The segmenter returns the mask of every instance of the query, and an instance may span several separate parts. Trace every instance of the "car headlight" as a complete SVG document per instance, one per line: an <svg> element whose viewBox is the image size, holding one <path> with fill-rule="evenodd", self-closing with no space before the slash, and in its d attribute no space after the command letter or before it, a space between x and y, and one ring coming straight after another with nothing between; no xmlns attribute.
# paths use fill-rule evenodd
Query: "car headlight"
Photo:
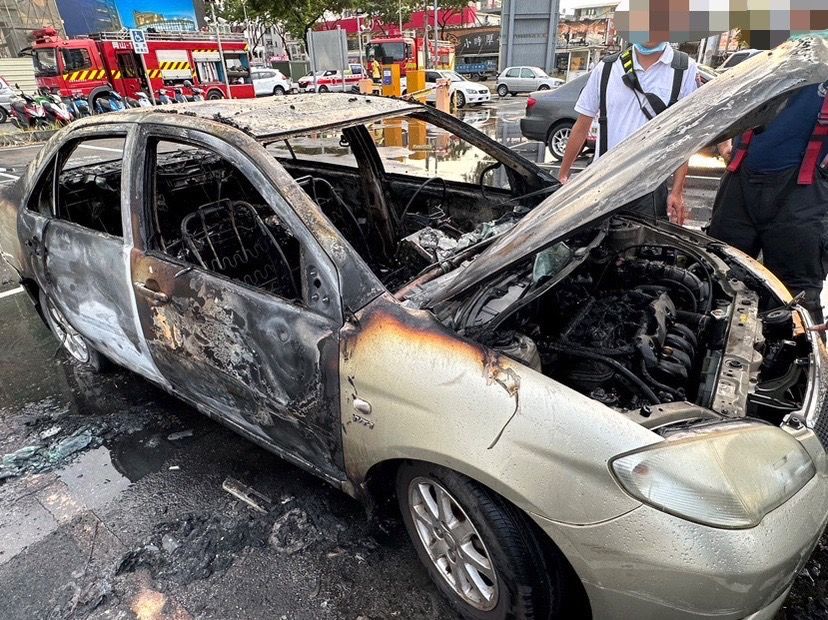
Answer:
<svg viewBox="0 0 828 620"><path fill-rule="evenodd" d="M777 427L753 423L731 423L684 434L679 439L670 439L637 451L614 457L610 467L625 490L638 499L663 511L696 522L720 528L749 528L758 525L764 516L798 492L815 474L814 462L798 441Z"/></svg>

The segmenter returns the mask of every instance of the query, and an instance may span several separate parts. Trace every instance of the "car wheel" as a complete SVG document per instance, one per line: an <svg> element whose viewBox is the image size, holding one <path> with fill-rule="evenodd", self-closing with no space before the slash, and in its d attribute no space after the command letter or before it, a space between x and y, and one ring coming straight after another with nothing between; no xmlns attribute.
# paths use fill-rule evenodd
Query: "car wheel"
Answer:
<svg viewBox="0 0 828 620"><path fill-rule="evenodd" d="M550 89L549 85L543 84L539 86L538 90L541 91L545 91Z"/></svg>
<svg viewBox="0 0 828 620"><path fill-rule="evenodd" d="M221 91L217 90L211 90L208 94L207 100L216 100L223 99L224 97L223 93Z"/></svg>
<svg viewBox="0 0 828 620"><path fill-rule="evenodd" d="M8 113L4 107L0 106L0 124L2 124L6 122L8 118Z"/></svg>
<svg viewBox="0 0 828 620"><path fill-rule="evenodd" d="M482 620L521 619L557 617L560 606L557 595L561 590L563 572L545 561L541 546L523 515L507 502L463 475L438 466L418 462L403 464L397 472L396 490L403 520L418 554L433 581L455 610L467 619Z"/></svg>
<svg viewBox="0 0 828 620"><path fill-rule="evenodd" d="M329 92L328 86L322 85L320 87L319 85L318 92L321 93L325 93Z"/></svg>
<svg viewBox="0 0 828 620"><path fill-rule="evenodd" d="M509 93L508 87L504 84L501 84L497 86L497 94L501 97L506 97Z"/></svg>
<svg viewBox="0 0 828 620"><path fill-rule="evenodd" d="M455 108L459 109L463 108L466 104L466 99L464 94L460 91L455 91Z"/></svg>
<svg viewBox="0 0 828 620"><path fill-rule="evenodd" d="M72 358L96 372L104 372L112 365L107 358L92 348L86 339L71 326L60 311L43 291L40 291L39 297L42 312L48 327L64 349Z"/></svg>
<svg viewBox="0 0 828 620"><path fill-rule="evenodd" d="M547 140L547 146L553 158L559 161L563 159L566 148L571 135L573 124L571 121L564 121L554 126L550 131Z"/></svg>
<svg viewBox="0 0 828 620"><path fill-rule="evenodd" d="M275 96L282 96L286 94L285 90L282 86L278 85L274 87L273 94Z"/></svg>

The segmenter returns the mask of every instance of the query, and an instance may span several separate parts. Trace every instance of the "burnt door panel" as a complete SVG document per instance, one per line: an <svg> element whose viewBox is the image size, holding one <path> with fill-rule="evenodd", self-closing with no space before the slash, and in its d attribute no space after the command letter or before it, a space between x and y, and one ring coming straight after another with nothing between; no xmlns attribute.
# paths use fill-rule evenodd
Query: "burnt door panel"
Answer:
<svg viewBox="0 0 828 620"><path fill-rule="evenodd" d="M198 268L189 268L162 255L135 255L133 262L133 280L140 318L149 349L159 370L179 392L209 408L210 412L251 434L292 454L322 473L335 478L341 478L341 455L338 425L331 422L338 418L338 389L335 382L338 363L337 336L331 320L294 303L240 284Z"/></svg>
<svg viewBox="0 0 828 620"><path fill-rule="evenodd" d="M135 324L128 273L124 257L124 243L121 238L110 236L69 223L53 219L46 228L43 241L45 256L45 289L54 303L73 327L88 339L96 349L130 369L150 377L157 375L142 351L140 337Z"/></svg>

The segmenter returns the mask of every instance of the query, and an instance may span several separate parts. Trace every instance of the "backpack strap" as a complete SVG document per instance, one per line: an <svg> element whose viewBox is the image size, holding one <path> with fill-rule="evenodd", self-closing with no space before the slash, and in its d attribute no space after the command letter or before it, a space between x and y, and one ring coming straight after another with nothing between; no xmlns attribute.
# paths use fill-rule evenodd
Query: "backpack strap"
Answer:
<svg viewBox="0 0 828 620"><path fill-rule="evenodd" d="M689 68L689 56L687 53L675 50L671 64L673 71L673 81L670 99L667 108L673 105L678 101L685 71Z"/></svg>
<svg viewBox="0 0 828 620"><path fill-rule="evenodd" d="M743 133L740 138L738 143L734 148L731 160L727 167L727 171L733 173L738 172L741 167L744 160L746 158L749 146L755 134L755 130L751 129Z"/></svg>
<svg viewBox="0 0 828 620"><path fill-rule="evenodd" d="M599 126L599 139L598 156L603 155L608 149L607 122L607 90L613 64L619 57L621 53L616 53L602 58L603 63L600 85L599 108L599 116L598 120Z"/></svg>
<svg viewBox="0 0 828 620"><path fill-rule="evenodd" d="M798 185L809 185L813 184L816 170L819 164L819 157L821 154L825 143L828 142L828 94L824 98L823 103L804 155L799 172L798 179Z"/></svg>

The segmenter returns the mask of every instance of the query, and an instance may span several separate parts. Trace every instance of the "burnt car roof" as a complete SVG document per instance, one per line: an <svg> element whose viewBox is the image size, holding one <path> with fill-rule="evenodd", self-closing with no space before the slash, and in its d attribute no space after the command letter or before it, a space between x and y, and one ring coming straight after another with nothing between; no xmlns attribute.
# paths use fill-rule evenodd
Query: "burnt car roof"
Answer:
<svg viewBox="0 0 828 620"><path fill-rule="evenodd" d="M179 114L225 123L242 130L258 140L276 139L282 136L349 124L359 124L375 118L402 113L420 108L420 104L384 97L338 93L322 93L253 99L217 100L164 105L151 108L138 108L107 114L103 117L106 121L136 121L136 115L148 120L160 115ZM100 116L80 121L84 124L94 124L102 121Z"/></svg>

